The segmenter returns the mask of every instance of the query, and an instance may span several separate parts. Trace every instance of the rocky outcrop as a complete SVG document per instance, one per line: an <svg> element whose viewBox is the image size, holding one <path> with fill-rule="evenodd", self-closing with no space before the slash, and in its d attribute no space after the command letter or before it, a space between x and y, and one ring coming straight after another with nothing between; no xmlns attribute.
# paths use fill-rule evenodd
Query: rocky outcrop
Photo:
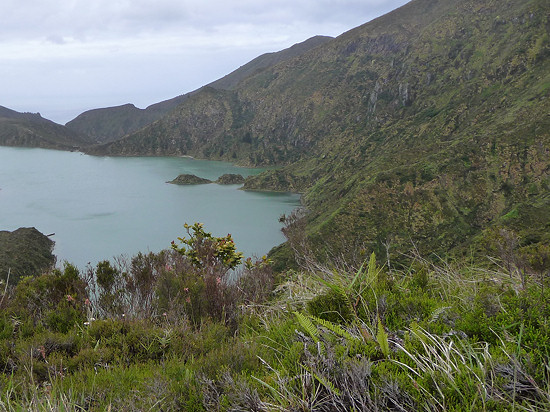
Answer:
<svg viewBox="0 0 550 412"><path fill-rule="evenodd" d="M229 185L236 184L240 184L244 183L245 180L243 176L239 174L225 174L221 176L216 180L216 184Z"/></svg>
<svg viewBox="0 0 550 412"><path fill-rule="evenodd" d="M6 281L9 273L9 285L15 285L23 276L37 276L54 266L56 258L52 253L55 242L35 228L31 227L29 228L20 228L12 232L8 231L0 231L0 280Z"/></svg>
<svg viewBox="0 0 550 412"><path fill-rule="evenodd" d="M207 184L212 183L212 181L208 179L202 178L192 174L181 174L171 181L167 182L167 183L179 185L186 185Z"/></svg>

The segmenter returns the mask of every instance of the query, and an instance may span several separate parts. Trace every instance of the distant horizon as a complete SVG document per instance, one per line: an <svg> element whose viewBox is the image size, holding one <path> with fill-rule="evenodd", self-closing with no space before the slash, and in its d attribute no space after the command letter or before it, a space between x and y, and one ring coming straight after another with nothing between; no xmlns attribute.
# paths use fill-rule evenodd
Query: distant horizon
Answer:
<svg viewBox="0 0 550 412"><path fill-rule="evenodd" d="M218 0L208 0L198 4L185 0L168 0L130 4L116 0L97 0L93 4L79 0L68 6L49 0L35 4L12 2L0 14L0 44L3 50L0 60L0 76L3 80L0 86L1 105L19 112L40 113L42 117L63 125L87 110L132 104L141 109L195 90L228 74L262 54L279 51L318 35L335 37L406 4L409 0L347 0L334 4L328 0L281 1L276 4L265 1L246 2L238 5L230 5Z"/></svg>

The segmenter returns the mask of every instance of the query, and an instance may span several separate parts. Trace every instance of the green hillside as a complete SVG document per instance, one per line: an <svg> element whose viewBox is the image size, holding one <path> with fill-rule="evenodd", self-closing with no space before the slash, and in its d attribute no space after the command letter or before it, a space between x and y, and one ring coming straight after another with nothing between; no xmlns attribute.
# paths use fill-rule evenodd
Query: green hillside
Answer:
<svg viewBox="0 0 550 412"><path fill-rule="evenodd" d="M67 128L86 135L101 143L110 142L157 120L174 106L168 104L165 110L140 109L131 104L126 104L120 106L105 108L95 109L84 112L66 124ZM184 100L183 96L172 104L175 105Z"/></svg>
<svg viewBox="0 0 550 412"><path fill-rule="evenodd" d="M219 237L201 223L184 224L184 233L159 253L142 253L89 265L81 272L71 264L0 287L0 411L67 411L365 411L550 411L550 98L549 0L414 0L398 10L274 66L256 72L224 90L208 86L191 95L166 116L124 139L92 148L91 153L119 155L188 155L258 165L279 165L245 181L245 189L302 191L305 210L281 218L288 243L263 258L244 257L230 235ZM34 249L20 242L13 254L29 263L23 252ZM0 264L4 258L0 231Z"/></svg>
<svg viewBox="0 0 550 412"><path fill-rule="evenodd" d="M168 113L174 108L186 100L190 96L186 94L161 102L149 106L145 109L140 109L131 104L127 104L119 106L89 110L81 114L66 124L67 128L95 139L96 142L105 143L117 140L124 136L150 124L159 119Z"/></svg>
<svg viewBox="0 0 550 412"><path fill-rule="evenodd" d="M473 247L477 236L490 227L507 227L529 238L525 245L548 242L550 121L549 112L550 69L549 65L548 6L546 1L449 1L415 0L395 11L348 32L307 52L249 77L232 90L204 88L159 121L119 141L93 149L95 153L117 155L186 155L256 165L287 165L249 180L244 188L302 191L308 211L309 234L319 242L330 236L332 248L347 250L346 244L364 244L366 248L385 252L383 244L408 248L415 244L420 252L446 253L450 250L465 251Z"/></svg>
<svg viewBox="0 0 550 412"><path fill-rule="evenodd" d="M90 136L98 142L103 143L115 141L152 123L171 112L174 108L183 103L192 95L200 93L202 89L198 90L161 102L149 106L145 109L140 109L131 104L113 107L91 110L81 114L66 124L69 129ZM223 90L234 89L244 79L267 68L271 67L278 63L300 55L313 48L327 41L332 38L325 36L317 36L278 52L263 54L225 76L211 83L207 87Z"/></svg>
<svg viewBox="0 0 550 412"><path fill-rule="evenodd" d="M249 62L227 75L207 85L208 86L216 89L231 90L238 88L240 82L253 75L255 75L264 70L284 61L297 57L310 50L323 44L333 38L326 36L315 36L305 41L278 52L265 53Z"/></svg>

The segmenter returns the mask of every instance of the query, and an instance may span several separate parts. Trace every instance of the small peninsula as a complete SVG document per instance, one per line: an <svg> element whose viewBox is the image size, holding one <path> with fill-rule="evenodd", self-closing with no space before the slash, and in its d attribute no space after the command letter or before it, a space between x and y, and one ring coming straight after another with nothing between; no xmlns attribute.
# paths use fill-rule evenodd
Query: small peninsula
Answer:
<svg viewBox="0 0 550 412"><path fill-rule="evenodd" d="M20 228L12 232L8 231L0 231L0 279L6 281L9 272L10 273L9 284L13 285L18 283L19 279L25 276L32 276L43 272L53 267L56 262L56 258L52 253L55 242L35 228L32 227L28 228Z"/></svg>

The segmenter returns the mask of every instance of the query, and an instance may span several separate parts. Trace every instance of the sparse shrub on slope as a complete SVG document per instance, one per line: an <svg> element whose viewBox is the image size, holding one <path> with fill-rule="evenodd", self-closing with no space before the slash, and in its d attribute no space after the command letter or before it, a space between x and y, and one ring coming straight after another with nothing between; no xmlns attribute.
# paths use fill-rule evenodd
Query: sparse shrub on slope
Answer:
<svg viewBox="0 0 550 412"><path fill-rule="evenodd" d="M86 285L80 276L78 269L72 265L66 263L63 270L56 269L51 272L35 277L24 277L15 288L7 310L17 317L30 319L34 325L42 325L54 331L67 332L77 323L81 323L86 319L85 302L87 298Z"/></svg>

